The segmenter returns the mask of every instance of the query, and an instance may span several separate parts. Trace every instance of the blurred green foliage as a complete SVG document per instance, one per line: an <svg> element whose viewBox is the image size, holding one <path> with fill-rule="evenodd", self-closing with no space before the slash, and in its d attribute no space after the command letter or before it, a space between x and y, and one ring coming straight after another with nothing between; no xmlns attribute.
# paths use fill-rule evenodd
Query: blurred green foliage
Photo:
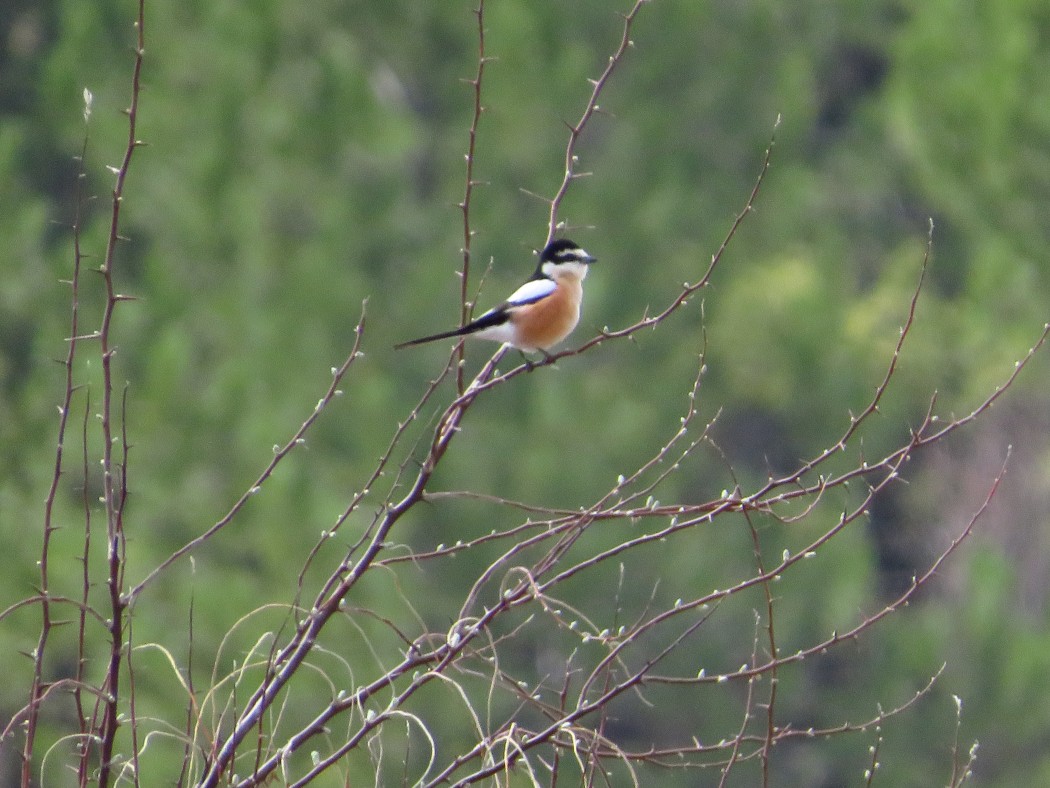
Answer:
<svg viewBox="0 0 1050 788"><path fill-rule="evenodd" d="M566 507L586 505L670 437L684 408L699 352L707 348L701 411L745 488L833 444L882 378L919 275L930 217L935 225L931 272L897 379L862 449L875 457L905 439L937 390L939 413L967 413L1007 375L1047 319L1050 241L1050 9L1035 0L747 3L657 0L640 13L629 53L580 144L582 178L562 206L573 236L597 256L577 341L661 307L703 272L751 188L778 115L782 117L768 181L702 300L633 343L612 343L521 379L477 403L435 485ZM447 352L438 346L394 354L391 344L457 321L464 161L478 43L468 4L213 1L147 4L146 59L137 152L127 187L125 235L116 263L119 289L139 299L120 306L115 327L119 379L128 381L130 452L129 577L134 583L164 556L221 517L310 411L352 343L354 325L367 298L365 353L340 402L231 528L161 579L140 603L150 614L133 618L136 643L161 642L185 665L190 598L199 681L221 653L223 674L253 646L249 633L219 644L245 611L290 596L305 555L363 480ZM126 138L132 10L128 0L23 0L0 12L0 520L3 606L32 593L44 497L51 475L68 312L75 157L88 133L84 247L97 260L104 247L111 173ZM1050 573L1018 559L1027 544L1046 545L1046 506L1004 505L939 585L857 644L783 674L783 715L819 726L860 720L905 701L947 662L932 695L886 728L879 785L931 785L947 781L956 722L952 694L963 697L961 749L980 739L977 785L1038 785L1050 770L1050 699L1045 688ZM608 2L492 0L485 15L488 55L476 166L472 289L492 262L478 303L490 304L531 271L530 254L545 236L546 205L527 193L550 195L562 177L565 135L619 36L620 22ZM920 463L865 530L847 532L780 588L778 635L787 653L882 606L883 592L936 556L980 502L1010 441L1036 447L1022 456L1046 468L1046 403L1041 361L975 441L952 441L955 463ZM654 575L668 587L723 588L754 570L750 539L742 527L697 534L675 562L657 567L630 557L631 593L649 596ZM788 746L775 756L782 784L829 786L860 783L870 735ZM8 617L0 635L3 719L23 704L38 617L31 610ZM421 509L397 538L418 545L449 543L489 530L484 507L458 503ZM66 474L54 571L78 589L81 477ZM718 455L697 455L663 496L699 501L735 484ZM442 631L463 591L453 568L445 575L417 574L423 618ZM718 645L718 626L736 627L759 598L741 598L745 615L721 615L698 644L697 663L736 668L741 656ZM145 656L139 693L179 701L165 660ZM705 723L671 705L667 729L716 731L739 710L705 711ZM810 522L796 532L764 528L769 550L795 549L829 523ZM1047 473L1040 469L1001 495L1046 502ZM79 369L93 403L77 398L80 414L98 407L97 370ZM82 308L93 328L101 296L87 277ZM81 92L94 92L93 115L84 127ZM479 365L486 350L468 345L468 366ZM484 551L455 560L485 565ZM578 590L600 600L601 583ZM182 752L161 744L159 760Z"/></svg>

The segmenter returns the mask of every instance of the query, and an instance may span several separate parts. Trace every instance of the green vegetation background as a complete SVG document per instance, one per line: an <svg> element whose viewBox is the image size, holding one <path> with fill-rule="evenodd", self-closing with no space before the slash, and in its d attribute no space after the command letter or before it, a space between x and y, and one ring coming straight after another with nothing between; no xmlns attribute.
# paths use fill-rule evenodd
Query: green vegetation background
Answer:
<svg viewBox="0 0 1050 788"><path fill-rule="evenodd" d="M1050 6L1033 0L654 2L640 13L631 50L581 143L581 169L594 173L574 186L562 212L576 239L598 256L577 338L630 323L702 272L752 186L778 113L783 118L766 187L700 304L633 344L612 344L526 377L480 404L438 478L441 486L570 507L590 500L662 441L681 409L706 329L709 373L701 393L707 418L721 411L715 435L745 485L827 447L879 382L919 272L930 217L935 223L932 273L894 391L865 446L874 455L903 439L936 389L941 413L968 412L1003 379L1043 328L1050 291ZM158 560L221 516L310 410L348 350L363 298L369 299L365 356L344 399L235 525L148 594L151 617L135 621L137 639L164 638L177 652L193 594L196 648L208 655L245 609L287 598L306 551L338 514L446 354L445 346L394 353L392 343L457 323L464 165L477 39L469 3L196 0L149 4L138 150L127 188L125 243L116 262L119 290L139 298L117 310L118 376L127 380L132 441L129 578L136 581ZM1041 361L979 426L929 453L873 512L869 529L844 535L786 592L778 627L787 651L873 609L935 555L971 515L1012 443L1010 479L977 535L919 602L861 642L787 676L794 717L817 725L864 719L905 700L946 662L934 693L886 730L883 785L934 785L949 779L955 694L963 699L961 742L981 741L975 785L1050 784L1050 688L1047 365ZM19 0L0 9L0 607L31 594L37 574L43 499L50 479L67 323L75 161L85 131L81 91L92 90L85 250L102 254L111 174L125 142L133 10L128 0ZM620 31L616 2L489 0L486 16L489 55L473 208L475 271L493 260L480 303L491 303L531 271L530 251L545 237L546 206L526 192L551 195L562 175L566 120L575 120ZM870 736L811 743L784 757L785 785L858 784ZM712 532L705 550L636 578L643 596L656 576L705 590L729 567L746 571L752 561L746 535ZM28 611L0 628L0 714L5 720L24 702L38 617ZM434 545L489 529L478 508L436 507L399 538ZM713 455L680 481L677 497L698 501L734 484ZM427 621L447 622L457 578L421 575ZM79 535L63 531L56 570L77 588ZM62 491L72 525L79 497L74 473ZM690 731L695 709L669 709L669 724ZM84 314L97 314L98 293L87 288ZM479 365L487 349L468 347L468 364ZM707 658L731 660L712 642Z"/></svg>

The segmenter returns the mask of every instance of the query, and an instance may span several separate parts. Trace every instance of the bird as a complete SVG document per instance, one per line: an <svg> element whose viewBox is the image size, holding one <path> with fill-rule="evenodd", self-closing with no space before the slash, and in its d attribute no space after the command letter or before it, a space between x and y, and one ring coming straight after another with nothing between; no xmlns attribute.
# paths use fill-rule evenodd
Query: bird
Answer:
<svg viewBox="0 0 1050 788"><path fill-rule="evenodd" d="M506 344L523 352L539 352L548 357L548 350L562 341L573 331L579 321L582 298L582 282L596 259L573 241L564 238L550 241L541 252L535 273L506 300L459 328L395 344L395 350L453 337L473 336Z"/></svg>

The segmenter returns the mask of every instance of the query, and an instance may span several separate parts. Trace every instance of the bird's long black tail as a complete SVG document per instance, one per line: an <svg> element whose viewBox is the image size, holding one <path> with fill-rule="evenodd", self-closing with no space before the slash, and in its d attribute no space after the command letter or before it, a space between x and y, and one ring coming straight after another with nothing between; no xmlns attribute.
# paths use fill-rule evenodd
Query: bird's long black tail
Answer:
<svg viewBox="0 0 1050 788"><path fill-rule="evenodd" d="M397 349L423 344L443 339L468 335L475 333L481 330L507 322L508 318L507 310L503 308L496 308L487 312L466 325L456 329L403 342L393 346Z"/></svg>
<svg viewBox="0 0 1050 788"><path fill-rule="evenodd" d="M427 343L438 340L460 336L471 333L471 326L469 325L457 329L423 337L403 342L395 345L393 348L399 350L408 347Z"/></svg>

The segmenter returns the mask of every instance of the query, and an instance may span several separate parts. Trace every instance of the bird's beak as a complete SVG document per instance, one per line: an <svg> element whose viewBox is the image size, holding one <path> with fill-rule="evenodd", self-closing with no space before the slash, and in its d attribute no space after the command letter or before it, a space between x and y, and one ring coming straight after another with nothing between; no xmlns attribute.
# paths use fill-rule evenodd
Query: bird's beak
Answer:
<svg viewBox="0 0 1050 788"><path fill-rule="evenodd" d="M597 258L588 254L582 258L582 262L589 265L597 262Z"/></svg>

